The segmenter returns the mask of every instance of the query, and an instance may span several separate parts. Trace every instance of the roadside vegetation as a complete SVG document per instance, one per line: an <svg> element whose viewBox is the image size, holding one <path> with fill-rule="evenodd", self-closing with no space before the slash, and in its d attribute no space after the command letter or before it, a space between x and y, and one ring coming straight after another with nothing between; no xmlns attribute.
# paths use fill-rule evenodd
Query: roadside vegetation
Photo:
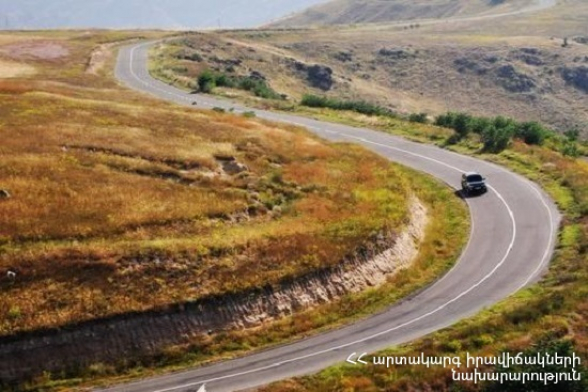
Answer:
<svg viewBox="0 0 588 392"><path fill-rule="evenodd" d="M558 347L580 355L585 363L588 353L588 338L585 327L588 323L587 291L588 269L586 253L588 249L588 164L576 156L586 154L585 144L578 140L578 133L573 130L558 134L536 123L521 123L502 117L491 119L456 113L448 113L437 118L434 124L411 123L387 116L368 116L326 109L319 110L301 109L302 113L316 117L358 126L367 126L423 142L433 143L460 152L495 162L525 176L541 185L554 199L564 216L555 257L546 276L537 284L524 290L481 313L456 325L410 344L384 351L376 355L417 356L422 352L437 356L450 355L465 356L465 351L475 355L496 355L503 351L515 352L552 351ZM392 371L381 366L358 367L342 365L324 371L317 375L281 382L261 390L266 391L310 392L319 390L404 391L408 390L471 391L519 390L520 385L468 384L455 385L451 380L451 369L402 366L397 366ZM498 150L488 149L484 133L478 130L487 128L505 130L509 137ZM562 385L563 390L586 390L585 380L584 384ZM587 374L585 365L578 370Z"/></svg>
<svg viewBox="0 0 588 392"><path fill-rule="evenodd" d="M577 128L570 129L560 134L536 121L521 122L502 116L492 118L476 116L461 112L447 112L447 113L436 116L433 122L437 126L451 129L456 132L444 141L448 145L456 144L473 134L482 145L482 151L495 154L504 151L514 139L521 141L528 145L547 145L567 156L576 157L580 156L585 149L579 141L580 133ZM308 94L303 96L300 105L305 107L330 109L340 111L349 111L375 117L406 120L413 123L428 124L430 118L424 113L414 113L407 115L401 115L391 110L369 102L342 100Z"/></svg>
<svg viewBox="0 0 588 392"><path fill-rule="evenodd" d="M558 249L548 274L539 284L525 290L482 313L453 327L408 345L387 351L381 354L410 356L425 353L461 355L467 351L475 355L495 355L503 351L531 350L533 344L550 350L548 342L573 350L584 358L588 357L588 340L585 327L588 323L588 309L585 305L588 294L585 283L588 278L588 266L585 262L588 245L588 164L580 158L588 152L587 146L580 138L580 131L576 128L555 131L537 122L516 120L503 116L483 117L462 113L450 112L431 118L421 113L401 115L375 104L308 94L303 96L300 105L293 103L289 106L270 104L273 108L305 115L324 120L373 128L421 142L433 143L445 148L495 162L522 174L541 185L556 201L564 216ZM392 371L372 366L356 367L343 365L324 371L318 375L279 383L263 390L296 392L354 390L368 391L387 390L395 391L416 390L493 390L493 384L452 386L449 369L435 369L399 367Z"/></svg>
<svg viewBox="0 0 588 392"><path fill-rule="evenodd" d="M188 89L203 93L216 93L218 89L233 90L240 90L248 93L255 97L273 100L284 100L285 96L274 90L263 76L255 73L246 75L236 73L235 66L239 61L215 59L224 65L223 67L211 67L204 58L195 48L193 43L188 39L177 39L156 46L152 51L150 71L153 75L167 82L182 88Z"/></svg>
<svg viewBox="0 0 588 392"><path fill-rule="evenodd" d="M432 282L455 262L468 235L466 206L449 189L434 180L401 167L356 146L324 143L300 128L256 120L253 113L238 115L216 111L197 111L168 104L120 88L111 77L115 56L108 52L95 55L101 45L160 35L143 33L60 33L35 36L20 34L1 37L0 58L12 59L24 50L34 51L18 59L36 70L25 77L0 80L1 136L0 188L10 195L0 200L0 284L0 337L14 337L25 332L62 327L119 314L164 308L168 305L277 283L336 264L383 232L402 232L407 220L408 199L415 194L432 211L426 238L415 265L391 278L383 287L358 294L251 331L234 331L195 337L191 345L163 350L158 356L111 364L96 364L90 368L62 374L47 374L18 389L63 388L86 380L131 373L147 374L163 367L178 367L238 354L288 340L367 315ZM3 277L8 270L16 272L13 280ZM231 79L231 83L246 83L241 79Z"/></svg>
<svg viewBox="0 0 588 392"><path fill-rule="evenodd" d="M199 75L197 83L199 88L199 92L206 93L211 93L217 87L224 87L243 90L251 92L257 97L268 99L275 99L279 100L284 98L282 96L269 87L265 80L249 76L233 76L222 73L213 72L209 70L206 70Z"/></svg>
<svg viewBox="0 0 588 392"><path fill-rule="evenodd" d="M318 96L310 94L305 94L300 103L303 106L314 108L327 108L337 110L353 111L361 114L370 115L375 115L391 117L397 117L397 114L391 110L375 104L364 101L352 101L344 100L322 96Z"/></svg>
<svg viewBox="0 0 588 392"><path fill-rule="evenodd" d="M556 255L548 273L539 284L527 289L470 319L409 345L389 350L383 354L404 355L424 353L460 355L467 351L475 355L495 355L503 351L563 349L576 352L586 359L588 354L588 310L586 306L588 270L586 251L588 247L588 165L582 158L588 151L586 144L581 139L584 107L573 104L554 110L552 103L563 98L577 103L584 100L582 80L565 81L565 67L576 61L576 51L583 50L581 45L559 48L555 38L547 39L543 30L537 40L537 48L519 47L514 41L504 47L496 41L505 39L510 33L480 36L478 23L461 33L451 31L447 39L464 48L452 52L441 46L414 45L414 40L392 30L375 29L310 31L294 35L288 32L242 32L216 37L216 54L239 55L249 67L263 68L263 56L276 58L276 74L269 73L272 82L289 88L294 98L285 103L250 101L246 102L331 121L374 128L417 141L431 143L456 151L496 162L537 182L555 199L564 216ZM296 392L309 391L501 390L495 385L451 385L449 370L401 367L390 371L383 368L340 366L325 371L318 375L279 383L263 390ZM282 80L290 70L288 61L279 56L298 56L307 60L339 65L340 84L324 95L306 83L301 89ZM359 82L355 87L376 90L382 80L393 85L387 91L409 101L419 111L428 103L436 103L435 113L444 113L439 107L467 107L479 113L488 113L487 117L451 112L429 117L424 113L399 114L380 105L349 97L365 97L351 89L355 81L362 79L373 83ZM518 121L496 113L518 115L528 110L532 117L548 121L552 127L533 121ZM534 93L547 80L558 88L544 102ZM377 46L384 35L398 41L397 47L389 50ZM547 25L555 35L563 25ZM537 27L528 20L525 35ZM485 84L483 90L469 89L475 83ZM577 31L568 17L565 28ZM543 72L551 67L550 71L537 78L535 70ZM461 85L454 81L465 79L472 81ZM521 105L522 92L529 99ZM241 52L234 49L239 39ZM438 75L432 84L429 75ZM350 42L351 32L358 37ZM441 74L435 73L441 68L447 71ZM435 85L435 93L428 89Z"/></svg>

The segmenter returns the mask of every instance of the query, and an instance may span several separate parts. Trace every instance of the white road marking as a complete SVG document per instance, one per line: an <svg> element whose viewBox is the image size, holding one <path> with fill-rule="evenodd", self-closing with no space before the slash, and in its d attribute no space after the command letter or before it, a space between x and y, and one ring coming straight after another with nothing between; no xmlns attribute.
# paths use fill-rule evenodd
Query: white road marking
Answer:
<svg viewBox="0 0 588 392"><path fill-rule="evenodd" d="M513 232L509 246L500 262L487 274L476 283L450 300L431 311L399 325L358 340L305 355L247 371L222 376L165 389L158 390L153 392L169 392L200 385L260 372L286 364L300 361L345 348L364 342L413 324L438 312L473 291L492 276L506 261L512 250L517 236L516 221L512 210L503 196L493 187L489 185L488 188L493 191L506 208L510 218ZM310 128L336 134L366 143L397 151L436 163L461 173L465 172L454 166L442 161L416 153L381 143L371 141L367 139L326 129L321 129L310 126ZM551 246L554 240L554 217L552 212L542 195L536 188L530 187L537 193L548 212L550 219L550 239L543 257L537 267L520 287L517 291L526 286L543 267L551 252ZM137 48L151 44L149 42L132 47L130 51L130 65L131 75L144 85L150 85L138 77L133 69L134 57L134 52ZM280 119L280 121L309 128L309 125ZM182 96L154 86L155 89L178 97ZM203 105L212 106L208 102ZM513 174L503 169L506 173ZM524 181L527 186L531 185Z"/></svg>

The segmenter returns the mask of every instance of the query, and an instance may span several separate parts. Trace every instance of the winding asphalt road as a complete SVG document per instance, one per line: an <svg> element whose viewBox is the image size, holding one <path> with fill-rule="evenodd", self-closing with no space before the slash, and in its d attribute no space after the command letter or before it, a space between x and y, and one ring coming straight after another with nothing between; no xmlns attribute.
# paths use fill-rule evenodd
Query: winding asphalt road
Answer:
<svg viewBox="0 0 588 392"><path fill-rule="evenodd" d="M488 179L490 186L488 194L467 200L473 225L470 240L456 266L441 279L417 295L383 312L344 328L226 362L110 388L108 392L144 392L195 391L205 383L208 391L215 392L243 390L290 377L314 373L331 365L344 361L352 353L373 352L418 338L470 316L512 294L538 279L547 266L553 252L560 217L554 204L535 184L496 165L450 152L430 145L414 143L376 131L323 122L287 114L255 110L259 118L303 126L327 140L358 143L393 161L433 175L455 188L459 187L461 172L472 170L482 172ZM192 105L196 102L198 108L224 107L238 113L251 110L237 103L211 97L190 94L153 79L147 71L148 50L153 43L141 43L121 49L116 70L117 78L128 87L182 105Z"/></svg>

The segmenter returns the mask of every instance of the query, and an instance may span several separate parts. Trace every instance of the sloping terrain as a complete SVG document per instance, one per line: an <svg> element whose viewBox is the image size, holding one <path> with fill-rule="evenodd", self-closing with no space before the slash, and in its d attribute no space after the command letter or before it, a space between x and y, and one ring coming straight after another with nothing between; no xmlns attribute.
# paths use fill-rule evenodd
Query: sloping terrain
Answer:
<svg viewBox="0 0 588 392"><path fill-rule="evenodd" d="M575 128L586 133L588 117L586 77L588 73L588 28L582 15L588 15L588 3L572 0L553 8L526 15L436 24L364 25L359 26L288 31L261 30L194 35L170 44L159 55L174 60L154 70L165 80L180 82L196 89L195 80L205 68L229 75L260 76L278 93L287 95L291 104L297 103L305 93L355 100L365 100L383 105L401 113L424 112L432 116L448 111L465 111L485 116L505 115L525 121L538 120L562 132ZM219 93L237 94L219 89Z"/></svg>
<svg viewBox="0 0 588 392"><path fill-rule="evenodd" d="M107 79L85 71L94 45L109 36L72 34L45 39L25 39L0 46L0 56L8 61L24 60L38 72L29 79L0 80L2 159L0 166L1 188L11 196L0 200L0 271L16 270L16 282L0 281L0 335L77 322L271 284L337 263L380 236L393 239L407 213L407 200L410 187L403 174L382 159L368 158L361 149L327 145L295 128L282 127L241 116L173 108L157 102L145 104Z"/></svg>
<svg viewBox="0 0 588 392"><path fill-rule="evenodd" d="M305 93L355 100L359 99L377 103L402 113L425 112L433 116L448 111L466 111L486 116L505 115L522 120L537 120L562 131L574 128L583 129L588 121L588 109L584 103L587 96L586 76L588 72L588 58L584 51L585 45L573 41L568 48L561 48L561 40L546 38L508 44L498 41L481 45L452 38L453 42L440 43L415 40L410 33L382 31L363 32L350 38L351 31L343 30L334 32L267 33L259 43L257 33L238 33L226 35L199 35L164 46L160 53L162 60L155 70L163 79L178 81L195 90L197 77L205 68L229 75L262 77L278 93L287 95L290 103L298 102ZM236 91L224 91L225 95L234 96ZM189 59L191 52L197 60Z"/></svg>
<svg viewBox="0 0 588 392"><path fill-rule="evenodd" d="M371 308L350 303L369 300L370 306L384 306L438 277L456 258L468 227L465 206L448 188L353 145L326 143L300 128L255 119L255 113L233 114L221 110L205 111L168 104L121 87L113 78L114 46L129 41L162 37L163 33L137 32L0 33L0 64L7 64L0 78L0 155L0 363L0 389L49 370L59 374L66 368L78 375L97 360L115 364L120 373L138 364L127 359L159 361L170 345L179 344L171 361L188 351L183 345L210 344L207 359L232 350L244 350L279 342L357 315ZM237 346L228 331L248 340L249 327L261 325L268 329L277 318L285 324ZM414 263L415 274L402 279L400 286L387 279ZM376 290L352 298L352 294L379 285L386 295L376 297ZM446 230L449 234L441 244L428 234ZM168 336L162 333L168 326L180 332Z"/></svg>
<svg viewBox="0 0 588 392"><path fill-rule="evenodd" d="M336 0L324 4L320 4L298 14L277 21L274 25L278 27L294 27L328 25L340 25L362 23L381 23L404 20L442 18L458 17L491 13L500 13L511 12L531 4L534 0L513 0L509 1L501 0L424 0Z"/></svg>
<svg viewBox="0 0 588 392"><path fill-rule="evenodd" d="M285 0L268 1L264 0L245 1L224 0L211 2L204 0L171 0L164 3L156 0L138 1L139 0L109 1L92 0L88 1L70 0L47 1L35 0L14 1L10 0L0 0L0 29L40 29L63 28L156 28L173 29L223 27L252 27L319 3L324 0L302 0L294 2Z"/></svg>

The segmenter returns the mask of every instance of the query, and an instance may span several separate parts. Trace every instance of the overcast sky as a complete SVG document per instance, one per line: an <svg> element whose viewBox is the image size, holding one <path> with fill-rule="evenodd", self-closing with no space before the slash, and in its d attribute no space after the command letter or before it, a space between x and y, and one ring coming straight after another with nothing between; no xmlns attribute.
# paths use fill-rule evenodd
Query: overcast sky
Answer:
<svg viewBox="0 0 588 392"><path fill-rule="evenodd" d="M316 4L326 2L324 0L164 0L11 0L0 0L0 29L41 29L64 28L155 28L175 29L254 27L271 21Z"/></svg>

